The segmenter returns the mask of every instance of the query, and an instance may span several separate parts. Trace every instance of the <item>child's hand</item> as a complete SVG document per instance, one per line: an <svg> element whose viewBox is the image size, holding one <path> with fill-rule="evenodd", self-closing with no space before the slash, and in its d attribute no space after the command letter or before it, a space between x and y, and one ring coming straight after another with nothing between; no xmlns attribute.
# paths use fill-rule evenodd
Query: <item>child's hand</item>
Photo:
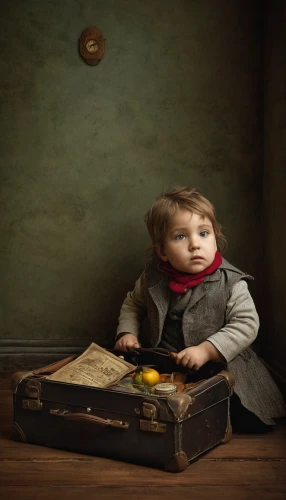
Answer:
<svg viewBox="0 0 286 500"><path fill-rule="evenodd" d="M190 369L198 370L202 366L208 361L213 361L223 363L225 362L225 359L212 343L208 341L205 341L197 346L189 347L184 349L180 352L176 354L172 352L172 357L176 363L181 365Z"/></svg>
<svg viewBox="0 0 286 500"><path fill-rule="evenodd" d="M197 370L209 360L208 351L201 345L195 346L186 348L177 354L175 361L177 365L180 364L184 367L191 369Z"/></svg>
<svg viewBox="0 0 286 500"><path fill-rule="evenodd" d="M130 333L126 333L117 341L114 347L115 350L118 350L126 352L127 351L131 351L135 349L140 347L140 345L136 336Z"/></svg>

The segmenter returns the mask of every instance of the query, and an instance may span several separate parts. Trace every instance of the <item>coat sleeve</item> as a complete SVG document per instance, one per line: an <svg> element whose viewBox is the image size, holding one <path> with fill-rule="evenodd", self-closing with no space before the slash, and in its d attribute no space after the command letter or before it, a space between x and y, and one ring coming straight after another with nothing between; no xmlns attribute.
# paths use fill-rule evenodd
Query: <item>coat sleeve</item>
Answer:
<svg viewBox="0 0 286 500"><path fill-rule="evenodd" d="M226 325L214 334L210 336L207 340L211 342L220 352L228 363L246 348L253 343L257 335L259 327L259 318L252 298L245 280L240 280L233 288L231 296L227 304L226 313Z"/></svg>
<svg viewBox="0 0 286 500"><path fill-rule="evenodd" d="M138 337L140 332L140 328L144 318L147 312L145 296L145 273L144 271L136 282L133 291L129 292L128 293L124 301L120 311L119 322L117 330L116 339L121 333L125 332L131 333Z"/></svg>

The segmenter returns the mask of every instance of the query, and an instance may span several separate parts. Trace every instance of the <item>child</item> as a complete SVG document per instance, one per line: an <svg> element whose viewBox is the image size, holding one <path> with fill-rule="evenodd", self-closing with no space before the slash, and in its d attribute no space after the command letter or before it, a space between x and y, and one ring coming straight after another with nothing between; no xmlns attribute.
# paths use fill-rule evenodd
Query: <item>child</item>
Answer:
<svg viewBox="0 0 286 500"><path fill-rule="evenodd" d="M176 352L176 363L188 368L198 370L208 361L223 363L235 378L235 393L232 397L231 415L234 432L264 432L271 429L274 423L272 419L285 415L284 402L276 385L250 346L257 336L259 321L257 313L246 282L253 278L230 264L222 257L219 250L223 247L225 240L215 214L214 206L196 189L183 187L170 190L156 200L144 219L152 240L153 251L152 256L147 259L144 271L136 282L134 290L128 293L121 309L116 339L115 349L129 351L140 347L138 338L144 317L147 316L149 321L149 339L151 347L162 347L170 351Z"/></svg>

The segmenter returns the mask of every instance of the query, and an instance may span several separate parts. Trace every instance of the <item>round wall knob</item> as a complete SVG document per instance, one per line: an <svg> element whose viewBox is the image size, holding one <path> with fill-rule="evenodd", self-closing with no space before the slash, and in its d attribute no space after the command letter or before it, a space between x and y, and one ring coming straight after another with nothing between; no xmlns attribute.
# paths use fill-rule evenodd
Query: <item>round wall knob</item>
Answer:
<svg viewBox="0 0 286 500"><path fill-rule="evenodd" d="M82 57L85 62L90 65L97 65L103 57L105 50L105 41L100 30L96 27L89 27L82 32L79 43L79 50Z"/></svg>

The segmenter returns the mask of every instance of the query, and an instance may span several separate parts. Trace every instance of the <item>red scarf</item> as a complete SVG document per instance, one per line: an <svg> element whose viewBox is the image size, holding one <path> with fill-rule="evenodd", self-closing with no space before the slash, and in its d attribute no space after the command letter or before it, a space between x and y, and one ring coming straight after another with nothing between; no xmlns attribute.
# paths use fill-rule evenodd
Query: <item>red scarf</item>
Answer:
<svg viewBox="0 0 286 500"><path fill-rule="evenodd" d="M158 268L169 276L169 288L177 294L181 294L203 282L206 275L212 274L222 263L222 256L217 250L216 252L214 260L211 265L204 270L198 273L193 274L189 273L184 273L177 270L168 262L161 261L158 266Z"/></svg>

